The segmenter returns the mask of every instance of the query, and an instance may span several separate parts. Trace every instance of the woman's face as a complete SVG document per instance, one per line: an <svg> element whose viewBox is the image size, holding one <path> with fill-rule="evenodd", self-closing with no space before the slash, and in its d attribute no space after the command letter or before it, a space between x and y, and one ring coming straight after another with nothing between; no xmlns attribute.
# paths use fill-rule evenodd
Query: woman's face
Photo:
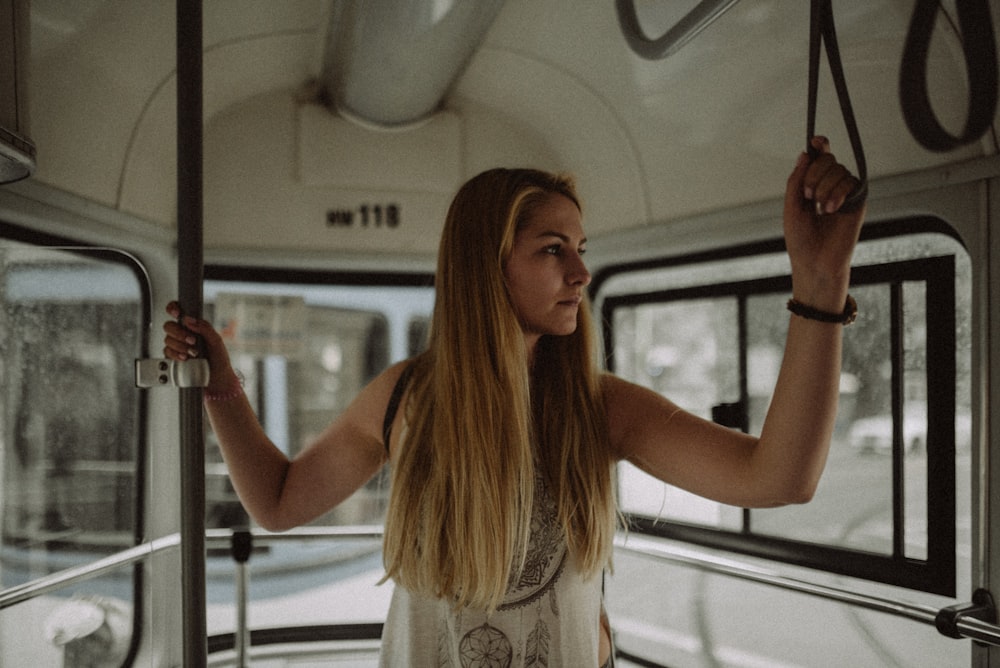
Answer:
<svg viewBox="0 0 1000 668"><path fill-rule="evenodd" d="M524 226L516 232L513 247L504 269L505 276L511 300L519 318L530 350L542 335L569 335L577 328L577 316L585 287L590 283L591 277L582 260L586 244L580 212L574 202L562 195L550 194L535 210Z"/></svg>

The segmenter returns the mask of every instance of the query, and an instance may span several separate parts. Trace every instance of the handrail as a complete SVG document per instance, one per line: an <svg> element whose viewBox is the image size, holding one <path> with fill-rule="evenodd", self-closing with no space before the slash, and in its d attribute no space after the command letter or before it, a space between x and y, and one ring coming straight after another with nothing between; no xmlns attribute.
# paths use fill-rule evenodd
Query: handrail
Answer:
<svg viewBox="0 0 1000 668"><path fill-rule="evenodd" d="M655 39L648 38L640 26L634 0L616 0L616 10L623 35L631 49L638 55L647 60L659 60L671 56L735 4L739 0L703 0L689 11L666 33Z"/></svg>
<svg viewBox="0 0 1000 668"><path fill-rule="evenodd" d="M270 532L255 527L251 531L255 542L259 542L263 544L279 542L331 538L362 538L381 539L384 535L384 528L380 525L355 525L353 526L307 526L294 528L283 532ZM229 529L207 529L206 534L206 542L212 546L221 547L228 546L233 532Z"/></svg>
<svg viewBox="0 0 1000 668"><path fill-rule="evenodd" d="M708 572L766 585L912 620L934 626L940 611L932 606L891 599L804 581L734 560L681 550L662 541L635 534L621 534L614 539L616 548L626 552ZM83 566L66 569L23 585L0 591L0 610L24 601L147 559L167 550L180 548L180 534L175 533L150 541ZM253 530L254 539L262 544L289 541L352 538L382 538L383 527L371 525L352 527L303 527L280 533ZM963 637L1000 647L1000 626L963 615L955 621L954 628ZM222 547L229 545L233 531L228 529L206 530L206 544Z"/></svg>
<svg viewBox="0 0 1000 668"><path fill-rule="evenodd" d="M674 548L661 541L633 534L616 536L615 547L627 552L713 573L753 582L892 615L935 626L939 610L931 606L890 599L845 589L812 583L782 575L776 572L728 559L710 556L700 552L696 555ZM962 617L955 622L954 629L964 637L1000 647L1000 626L969 617Z"/></svg>
<svg viewBox="0 0 1000 668"><path fill-rule="evenodd" d="M72 585L147 559L160 552L180 546L180 534L172 534L127 549L84 565L68 568L27 583L0 591L0 610L47 593Z"/></svg>
<svg viewBox="0 0 1000 668"><path fill-rule="evenodd" d="M145 561L165 551L180 548L181 538L180 533L173 533L132 547L84 565L67 568L18 586L0 590L0 610L34 598L133 564ZM349 538L381 538L383 534L382 526L373 526L349 527L303 527L280 533L273 533L255 529L253 533L256 539L265 544L286 541ZM206 544L215 547L228 547L232 532L228 529L210 529L205 532Z"/></svg>
<svg viewBox="0 0 1000 668"><path fill-rule="evenodd" d="M268 645L286 645L327 642L338 643L348 641L380 641L384 625L380 622L370 623L326 624L302 626L294 626L259 628L248 631L251 638L250 646L257 648ZM209 655L238 649L238 632L225 632L213 635L208 638Z"/></svg>

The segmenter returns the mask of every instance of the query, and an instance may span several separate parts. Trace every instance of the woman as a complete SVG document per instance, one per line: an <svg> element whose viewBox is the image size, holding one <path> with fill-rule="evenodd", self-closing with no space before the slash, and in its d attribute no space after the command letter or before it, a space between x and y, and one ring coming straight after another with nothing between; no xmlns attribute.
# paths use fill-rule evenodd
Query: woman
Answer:
<svg viewBox="0 0 1000 668"><path fill-rule="evenodd" d="M783 229L793 272L792 315L780 377L760 438L739 433L692 416L658 394L597 370L586 292L590 276L582 260L586 245L578 200L569 180L533 170L490 170L465 183L450 207L440 245L435 312L428 350L416 358L393 366L374 379L312 445L291 461L269 442L242 391L219 334L206 322L189 318L165 324L165 355L179 361L198 354L195 336L202 337L212 373L205 404L235 487L249 513L266 529L283 530L312 520L347 498L388 462L393 472L384 548L386 576L397 582L383 637L382 663L388 666L530 665L609 666L610 636L602 611L601 575L610 558L616 519L612 473L616 461L626 459L666 482L720 502L743 507L765 507L809 501L824 467L835 417L841 353L841 326L830 323L846 311L850 264L864 212L837 213L857 182L834 158L824 138L814 138L817 159L801 155L787 182Z"/></svg>

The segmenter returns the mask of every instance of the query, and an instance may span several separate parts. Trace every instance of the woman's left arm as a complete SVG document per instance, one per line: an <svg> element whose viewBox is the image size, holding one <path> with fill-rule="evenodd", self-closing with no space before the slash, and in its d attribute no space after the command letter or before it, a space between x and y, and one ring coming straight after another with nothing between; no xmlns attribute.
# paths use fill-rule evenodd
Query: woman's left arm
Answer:
<svg viewBox="0 0 1000 668"><path fill-rule="evenodd" d="M759 439L724 428L682 411L655 393L610 376L604 384L612 442L619 455L665 481L714 500L744 507L767 507L808 501L813 496L826 461L836 416L840 374L842 325L791 315L784 356L774 393ZM831 154L825 137L812 139L819 156L811 160L803 153L788 179L784 207L784 234L792 267L793 299L801 304L828 313L842 313L847 298L851 259L863 219L864 206L850 212L838 211L858 182Z"/></svg>

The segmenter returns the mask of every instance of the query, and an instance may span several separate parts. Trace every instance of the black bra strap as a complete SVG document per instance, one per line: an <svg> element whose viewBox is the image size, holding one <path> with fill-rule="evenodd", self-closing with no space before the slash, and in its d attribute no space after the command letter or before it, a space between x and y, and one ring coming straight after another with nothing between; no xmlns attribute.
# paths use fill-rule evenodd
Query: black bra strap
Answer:
<svg viewBox="0 0 1000 668"><path fill-rule="evenodd" d="M387 406L383 424L383 442L385 451L387 456L389 455L389 443L393 424L401 399L409 380L413 368L413 364L408 364L401 374L394 387Z"/></svg>

